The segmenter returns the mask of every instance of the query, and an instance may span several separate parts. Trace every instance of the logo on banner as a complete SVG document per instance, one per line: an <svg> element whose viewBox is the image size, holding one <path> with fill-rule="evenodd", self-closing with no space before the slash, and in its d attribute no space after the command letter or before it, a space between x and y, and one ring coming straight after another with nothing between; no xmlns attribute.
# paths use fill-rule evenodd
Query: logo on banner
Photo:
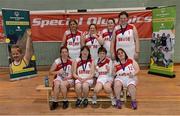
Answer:
<svg viewBox="0 0 180 116"><path fill-rule="evenodd" d="M17 17L19 16L19 12L17 11L13 13L15 14L14 15Z"/></svg>

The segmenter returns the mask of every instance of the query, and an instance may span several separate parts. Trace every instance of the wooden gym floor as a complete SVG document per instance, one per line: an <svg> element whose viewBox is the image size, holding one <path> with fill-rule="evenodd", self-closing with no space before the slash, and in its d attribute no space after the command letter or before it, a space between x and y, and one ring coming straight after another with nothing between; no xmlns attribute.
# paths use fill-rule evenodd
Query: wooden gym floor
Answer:
<svg viewBox="0 0 180 116"><path fill-rule="evenodd" d="M47 72L48 71L39 71L37 77L10 82L7 71L2 71L2 67L0 70L0 115L176 115L180 114L180 65L175 65L175 69L176 77L174 78L168 78L152 75L147 74L148 70L146 69L140 71L139 76L139 83L137 87L137 93L138 109L133 111L130 107L130 103L128 102L124 104L122 109L117 109L111 106L110 102L98 102L97 106L90 105L86 108L76 108L73 101L70 105L68 109L62 109L61 105L57 110L51 111L49 109L46 98L46 91L41 91L39 92L35 90L36 86L43 84L43 79ZM74 92L67 95L76 97L75 96Z"/></svg>

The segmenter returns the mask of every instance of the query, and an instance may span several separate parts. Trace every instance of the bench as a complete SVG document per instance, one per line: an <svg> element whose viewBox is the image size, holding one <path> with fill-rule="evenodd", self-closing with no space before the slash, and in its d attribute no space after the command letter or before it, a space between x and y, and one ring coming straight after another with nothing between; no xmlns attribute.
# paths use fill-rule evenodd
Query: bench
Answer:
<svg viewBox="0 0 180 116"><path fill-rule="evenodd" d="M36 91L46 91L47 93L47 102L48 102L50 107L51 107L52 97L52 87L46 87L43 85L39 85L36 87ZM123 92L121 96L121 101L122 101L126 102L127 100L127 88L123 88ZM111 101L110 98L106 97L106 98L103 97L102 99L101 97L96 100L98 101L104 101L102 102L107 101ZM76 98L70 98L72 99L68 98L68 101L76 101ZM69 88L69 92L70 91L74 92L75 91L74 88ZM93 91L94 89L95 88L91 88L90 91ZM62 99L57 100L60 101L62 101ZM92 99L89 99L89 101L92 101Z"/></svg>

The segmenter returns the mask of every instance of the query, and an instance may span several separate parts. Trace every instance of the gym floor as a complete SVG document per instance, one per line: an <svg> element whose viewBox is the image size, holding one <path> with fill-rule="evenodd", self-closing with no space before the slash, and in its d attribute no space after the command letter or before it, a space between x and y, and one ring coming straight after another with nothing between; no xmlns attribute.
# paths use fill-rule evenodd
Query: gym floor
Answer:
<svg viewBox="0 0 180 116"><path fill-rule="evenodd" d="M96 106L89 104L87 108L76 108L74 102L70 102L69 108L65 109L66 110L62 109L62 102L57 109L53 111L49 110L49 107L47 101L46 91L36 91L36 87L41 84L43 84L44 75L46 75L48 71L45 68L43 71L39 71L37 77L15 81L9 81L9 75L7 71L0 71L0 115L176 115L180 114L180 65L175 65L175 70L176 78L169 78L153 75L147 74L148 70L143 68L138 75L139 81L137 88L137 92L138 110L132 110L130 106L130 102L125 103L122 109L117 109L112 106L110 102L99 102ZM67 94L70 97L76 97L76 95L73 91ZM104 94L102 91L100 94ZM52 78L50 80L52 83Z"/></svg>

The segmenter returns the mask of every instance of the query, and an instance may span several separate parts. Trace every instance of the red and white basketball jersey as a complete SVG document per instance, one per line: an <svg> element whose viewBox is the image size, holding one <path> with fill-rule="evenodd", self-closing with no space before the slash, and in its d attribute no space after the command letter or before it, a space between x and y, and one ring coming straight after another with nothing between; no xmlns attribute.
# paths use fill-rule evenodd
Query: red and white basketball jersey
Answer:
<svg viewBox="0 0 180 116"><path fill-rule="evenodd" d="M88 33L85 37L85 45L89 47L90 48L90 52L93 59L98 59L98 53L97 53L100 46L100 45L97 39L95 38L91 38L89 34ZM98 35L97 35L98 37L100 36Z"/></svg>
<svg viewBox="0 0 180 116"><path fill-rule="evenodd" d="M96 72L99 78L100 77L111 77L112 70L111 72L112 64L112 62L110 58L107 57L102 61L101 62L97 60L96 63Z"/></svg>
<svg viewBox="0 0 180 116"><path fill-rule="evenodd" d="M130 73L134 74L135 72L135 70L133 66L133 60L129 59L127 59L126 63L121 65L120 62L115 62L114 67L116 70L116 74L118 77L130 77L128 76ZM122 74L126 74L123 76L122 75Z"/></svg>
<svg viewBox="0 0 180 116"><path fill-rule="evenodd" d="M68 61L64 63L63 64L60 58L57 58L55 61L55 63L57 66L55 70L56 71L60 70L64 70L66 73L66 75L67 77L72 76L72 60L70 59L66 60Z"/></svg>
<svg viewBox="0 0 180 116"><path fill-rule="evenodd" d="M65 32L66 38L66 45L69 50L69 54L72 59L74 59L78 58L80 54L80 50L81 46L80 41L82 32L78 30L76 34L72 34L70 30L68 30Z"/></svg>
<svg viewBox="0 0 180 116"><path fill-rule="evenodd" d="M129 57L134 59L135 49L135 42L134 38L135 39L133 30L133 26L128 24L124 29L123 28L122 30L120 25L117 25L115 28L115 50L116 52L118 48L123 48L127 54L128 56Z"/></svg>
<svg viewBox="0 0 180 116"><path fill-rule="evenodd" d="M76 66L77 71L77 75L81 78L88 78L90 75L91 67L92 63L92 59L86 60L81 60L81 58L77 58L76 60L77 64L77 68Z"/></svg>
<svg viewBox="0 0 180 116"><path fill-rule="evenodd" d="M111 57L110 48L112 37L112 33L107 30L109 29L103 29L102 32L102 37L105 41L104 40L104 45L102 45L106 48L107 52L107 56L110 57Z"/></svg>

